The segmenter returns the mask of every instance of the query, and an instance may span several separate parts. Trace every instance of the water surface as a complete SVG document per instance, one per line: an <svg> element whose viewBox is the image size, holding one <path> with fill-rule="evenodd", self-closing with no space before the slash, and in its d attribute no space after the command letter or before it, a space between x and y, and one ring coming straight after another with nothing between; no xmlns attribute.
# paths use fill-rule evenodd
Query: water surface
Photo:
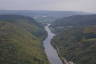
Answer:
<svg viewBox="0 0 96 64"><path fill-rule="evenodd" d="M44 40L43 44L44 43L45 52L47 56L50 63L51 64L63 64L59 57L57 52L55 48L51 45L51 41L52 39L55 35L55 34L51 32L49 28L49 23L46 27L45 25L45 29L48 33L48 34L47 38Z"/></svg>

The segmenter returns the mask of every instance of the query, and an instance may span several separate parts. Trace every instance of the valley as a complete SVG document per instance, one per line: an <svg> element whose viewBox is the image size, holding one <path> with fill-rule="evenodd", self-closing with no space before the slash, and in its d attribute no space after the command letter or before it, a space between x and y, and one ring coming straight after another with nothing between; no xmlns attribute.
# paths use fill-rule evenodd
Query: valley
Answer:
<svg viewBox="0 0 96 64"><path fill-rule="evenodd" d="M12 10L10 13L11 13L10 15L8 14L0 15L0 52L0 63L3 64L95 64L96 54L96 16L95 14L83 14L79 15L76 13L72 13L74 12L69 13L69 12L64 15L62 15L66 13L60 12L48 12L50 11L44 12L45 11L36 13L33 15L32 11L31 14L27 15L27 13L29 12L28 10L26 14L24 13L16 15L15 16L16 10L13 14ZM58 14L54 15L52 15L56 13Z"/></svg>
<svg viewBox="0 0 96 64"><path fill-rule="evenodd" d="M96 64L96 0L0 0L0 64Z"/></svg>

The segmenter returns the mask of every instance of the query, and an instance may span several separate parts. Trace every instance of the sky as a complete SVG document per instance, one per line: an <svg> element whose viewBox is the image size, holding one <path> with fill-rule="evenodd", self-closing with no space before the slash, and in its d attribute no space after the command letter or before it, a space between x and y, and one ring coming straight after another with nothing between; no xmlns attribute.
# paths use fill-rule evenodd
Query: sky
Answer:
<svg viewBox="0 0 96 64"><path fill-rule="evenodd" d="M0 0L0 10L54 10L69 11L81 11L92 12L96 12L96 0Z"/></svg>

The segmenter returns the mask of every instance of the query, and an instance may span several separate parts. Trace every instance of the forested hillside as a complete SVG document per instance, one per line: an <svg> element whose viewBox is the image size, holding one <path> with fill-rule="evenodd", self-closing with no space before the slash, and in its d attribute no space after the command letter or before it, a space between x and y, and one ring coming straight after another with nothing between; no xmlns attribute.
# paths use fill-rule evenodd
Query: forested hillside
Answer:
<svg viewBox="0 0 96 64"><path fill-rule="evenodd" d="M85 26L92 25L96 24L95 19L96 21L96 15L76 15L72 16L66 17L59 19L58 18L55 22L54 26L82 26L80 25Z"/></svg>
<svg viewBox="0 0 96 64"><path fill-rule="evenodd" d="M29 17L16 15L0 15L0 64L48 64L48 61L45 54L43 50L42 41L46 35L46 31L45 33L44 29L41 24L38 23L33 19Z"/></svg>
<svg viewBox="0 0 96 64"><path fill-rule="evenodd" d="M74 16L70 16L70 17L64 17L64 18L58 19L56 21L52 23L52 25L51 25L53 28L56 29L56 31L58 31L61 32L61 30L64 30L65 29L74 27L74 28L77 28L77 27L86 27L86 26L96 25L96 15L95 14L94 15L74 15ZM59 31L60 30L60 31Z"/></svg>
<svg viewBox="0 0 96 64"><path fill-rule="evenodd" d="M87 15L89 16L85 15L87 16L83 15L85 16L81 15L83 16L79 15L81 16L73 16L63 19L60 20L60 19L54 23L53 24L52 26L55 31L53 32L56 32L56 35L52 41L53 46L56 48L58 53L62 60L64 60L65 57L68 61L71 61L77 64L96 64L96 60L95 62L96 58L96 15Z"/></svg>

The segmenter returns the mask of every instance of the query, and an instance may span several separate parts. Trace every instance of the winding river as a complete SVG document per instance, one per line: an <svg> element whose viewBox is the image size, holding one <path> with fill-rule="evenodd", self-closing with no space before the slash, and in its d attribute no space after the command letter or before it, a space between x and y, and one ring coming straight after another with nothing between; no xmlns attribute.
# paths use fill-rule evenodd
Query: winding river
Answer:
<svg viewBox="0 0 96 64"><path fill-rule="evenodd" d="M55 34L51 32L49 28L50 24L49 23L46 27L45 25L45 30L47 31L48 35L46 39L45 39L43 43L44 43L45 52L47 56L50 63L51 64L63 64L59 57L57 52L55 48L51 45L51 41L52 39L55 35Z"/></svg>

